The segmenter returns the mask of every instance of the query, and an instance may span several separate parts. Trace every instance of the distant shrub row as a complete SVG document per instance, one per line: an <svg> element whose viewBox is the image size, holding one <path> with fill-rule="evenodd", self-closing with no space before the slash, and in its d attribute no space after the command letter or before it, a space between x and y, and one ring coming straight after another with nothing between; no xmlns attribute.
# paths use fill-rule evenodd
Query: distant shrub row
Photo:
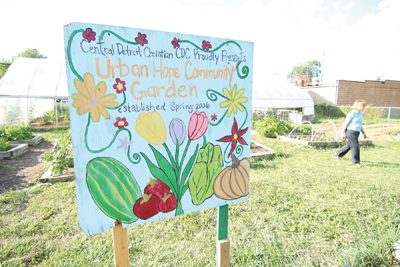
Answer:
<svg viewBox="0 0 400 267"><path fill-rule="evenodd" d="M351 107L344 107L341 108L336 106L328 105L315 105L314 109L315 113L316 116L329 119L345 117L347 113L347 112L351 110ZM347 109L348 108L348 111L346 111Z"/></svg>
<svg viewBox="0 0 400 267"><path fill-rule="evenodd" d="M328 119L344 118L348 112L352 110L352 106L338 106L340 107L330 105L326 105L315 105L315 113L316 117ZM388 115L388 109L386 108L367 107L365 111L364 116L365 120L372 120L382 118L386 118ZM391 114L391 118L396 118L400 117L400 109L392 109Z"/></svg>
<svg viewBox="0 0 400 267"><path fill-rule="evenodd" d="M267 118L260 118L254 121L253 126L256 131L261 135L268 137L276 138L277 136L287 134L293 130L295 126L293 123L275 118L265 117ZM296 128L296 133L311 134L311 126L307 124L303 124Z"/></svg>

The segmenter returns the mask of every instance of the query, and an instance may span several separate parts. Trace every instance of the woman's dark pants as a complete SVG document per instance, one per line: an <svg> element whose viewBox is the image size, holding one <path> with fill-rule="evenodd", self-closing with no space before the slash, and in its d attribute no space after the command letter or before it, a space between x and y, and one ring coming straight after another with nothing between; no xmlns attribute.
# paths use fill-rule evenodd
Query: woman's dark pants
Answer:
<svg viewBox="0 0 400 267"><path fill-rule="evenodd" d="M348 141L342 148L338 151L337 156L341 158L350 150L352 151L352 160L354 164L356 164L360 163L360 149L358 140L360 133L361 132L351 130L347 130L346 134Z"/></svg>

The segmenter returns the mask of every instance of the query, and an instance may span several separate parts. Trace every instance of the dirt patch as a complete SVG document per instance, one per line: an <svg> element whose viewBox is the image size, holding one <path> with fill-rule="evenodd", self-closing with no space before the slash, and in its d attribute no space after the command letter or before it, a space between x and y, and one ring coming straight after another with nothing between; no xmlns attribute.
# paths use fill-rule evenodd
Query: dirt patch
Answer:
<svg viewBox="0 0 400 267"><path fill-rule="evenodd" d="M70 121L68 120L62 119L64 118L59 118L58 123L57 123L54 121L51 122L46 124L42 122L40 118L38 118L31 122L30 124L32 128L48 128L59 127L68 126L70 125Z"/></svg>
<svg viewBox="0 0 400 267"><path fill-rule="evenodd" d="M394 141L399 140L397 136L400 132L400 124L381 123L379 124L365 125L364 127L367 134L369 138L373 140L388 141Z"/></svg>
<svg viewBox="0 0 400 267"><path fill-rule="evenodd" d="M53 144L50 142L44 142L35 147L30 147L28 152L21 156L17 157L13 159L4 160L0 160L0 191L6 189L15 189L25 187L35 183L38 178L45 172L47 165L45 164L41 164L44 160L44 153L51 150L53 148Z"/></svg>

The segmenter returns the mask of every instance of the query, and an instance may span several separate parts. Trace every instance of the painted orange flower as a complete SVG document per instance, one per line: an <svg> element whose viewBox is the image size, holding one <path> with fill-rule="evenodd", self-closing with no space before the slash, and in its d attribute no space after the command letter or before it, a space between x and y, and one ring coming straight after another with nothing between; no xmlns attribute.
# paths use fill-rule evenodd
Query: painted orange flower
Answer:
<svg viewBox="0 0 400 267"><path fill-rule="evenodd" d="M92 74L88 72L83 75L83 81L76 79L74 80L74 84L78 92L73 94L72 97L73 101L72 106L76 108L79 115L82 115L88 112L90 113L93 122L98 122L101 116L108 120L111 117L106 109L114 108L118 106L118 102L114 100L118 97L114 94L105 94L107 90L107 86L105 82L101 82L96 85Z"/></svg>

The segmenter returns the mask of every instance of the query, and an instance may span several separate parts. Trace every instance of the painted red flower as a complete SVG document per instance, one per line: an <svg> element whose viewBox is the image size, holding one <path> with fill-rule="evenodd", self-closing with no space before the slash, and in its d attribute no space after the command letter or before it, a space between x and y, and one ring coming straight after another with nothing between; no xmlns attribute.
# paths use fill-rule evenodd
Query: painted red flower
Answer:
<svg viewBox="0 0 400 267"><path fill-rule="evenodd" d="M143 46L148 43L147 36L146 34L143 34L139 32L137 37L135 39L136 42L140 43L141 46Z"/></svg>
<svg viewBox="0 0 400 267"><path fill-rule="evenodd" d="M234 119L233 125L231 131L231 135L228 135L221 138L222 139L216 140L219 142L231 142L231 147L228 157L232 154L236 147L238 142L243 145L248 145L242 136L247 132L248 128L242 129L238 131L238 125L235 118Z"/></svg>
<svg viewBox="0 0 400 267"><path fill-rule="evenodd" d="M202 46L203 50L207 51L212 48L212 46L209 41L207 41L203 40L202 42Z"/></svg>
<svg viewBox="0 0 400 267"><path fill-rule="evenodd" d="M126 86L124 85L126 85L125 81L123 81L118 78L116 78L115 81L116 82L113 86L114 90L115 88L116 93L120 94L121 93L124 91L126 91Z"/></svg>
<svg viewBox="0 0 400 267"><path fill-rule="evenodd" d="M211 121L216 121L217 120L217 116L218 115L214 114L212 115L211 116Z"/></svg>
<svg viewBox="0 0 400 267"><path fill-rule="evenodd" d="M116 123L115 121L114 126L120 129L125 127L129 125L128 122L127 122L125 117L119 118L121 117L117 117L116 119Z"/></svg>
<svg viewBox="0 0 400 267"><path fill-rule="evenodd" d="M174 49L177 48L181 47L180 46L180 40L175 37L174 38L171 42L171 44L172 44Z"/></svg>
<svg viewBox="0 0 400 267"><path fill-rule="evenodd" d="M83 38L87 40L90 44L90 42L96 40L95 35L96 37L96 32L95 32L90 28L86 28L86 29L82 34Z"/></svg>

